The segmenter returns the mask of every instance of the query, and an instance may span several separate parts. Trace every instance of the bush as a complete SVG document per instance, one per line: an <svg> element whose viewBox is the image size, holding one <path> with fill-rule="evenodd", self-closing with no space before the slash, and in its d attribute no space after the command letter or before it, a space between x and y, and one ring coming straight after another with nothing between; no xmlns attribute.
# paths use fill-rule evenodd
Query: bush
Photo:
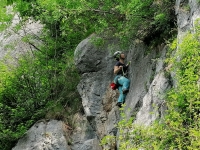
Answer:
<svg viewBox="0 0 200 150"><path fill-rule="evenodd" d="M13 146L11 143L15 144L18 139L23 136L25 132L29 129L31 125L41 118L45 118L46 112L60 104L63 108L68 107L72 109L64 111L70 115L79 109L80 109L80 99L77 91L76 90L77 83L79 82L79 76L73 63L73 59L68 56L63 56L62 61L49 60L44 62L44 60L38 54L36 58L32 56L27 55L22 58L19 61L18 67L14 69L11 73L0 72L0 73L3 78L1 81L0 104L0 149L8 149ZM66 57L68 57L67 62L66 61Z"/></svg>
<svg viewBox="0 0 200 150"><path fill-rule="evenodd" d="M67 44L67 48L76 45L83 39L94 33L100 34L104 33L103 38L106 39L112 37L116 37L120 39L121 44L124 44L134 40L135 39L139 39L143 41L147 44L153 43L158 44L162 42L173 35L176 34L176 30L172 30L175 26L176 20L176 16L174 12L174 1L170 0L147 0L143 1L137 0L131 0L123 1L119 0L113 1L106 1L102 2L98 0L79 0L75 1L67 0L49 0L28 1L24 0L22 1L16 1L16 7L20 14L25 18L33 17L35 20L39 20L45 27L48 31L52 37L59 38Z"/></svg>

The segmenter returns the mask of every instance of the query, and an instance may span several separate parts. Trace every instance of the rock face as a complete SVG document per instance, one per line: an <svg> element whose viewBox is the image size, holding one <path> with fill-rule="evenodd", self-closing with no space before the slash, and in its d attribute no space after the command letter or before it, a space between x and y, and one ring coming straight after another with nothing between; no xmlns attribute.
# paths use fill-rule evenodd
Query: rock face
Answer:
<svg viewBox="0 0 200 150"><path fill-rule="evenodd" d="M27 133L24 138L19 141L17 145L13 150L18 150L25 149L29 150L37 147L49 149L70 150L104 150L99 144L101 139L107 134L117 135L118 133L116 126L120 119L120 111L116 104L119 93L117 90L113 91L109 86L114 77L113 68L115 61L112 56L113 52L120 50L117 40L110 40L102 47L95 46L91 39L96 35L93 35L82 41L77 47L75 53L75 62L81 74L81 80L77 88L81 96L84 110L84 115L76 114L74 118L76 121L76 127L70 137L70 142L64 139L65 132L62 132L63 126L61 122L57 121L51 121L46 124L44 123L40 123L33 126ZM126 98L124 112L128 117L135 116L134 123L141 124L148 126L155 120L163 117L166 109L165 102L165 93L174 83L167 78L165 74L165 67L164 62L168 46L162 45L149 52L143 43L138 42L136 43L130 43L130 46L126 49L124 51L127 56L126 61L131 61L131 64L129 68L129 78L131 81L130 90ZM200 12L199 3L195 0L189 0L188 3L182 0L176 0L176 10L178 30L178 42L180 42L183 35L189 30L195 32L194 23L197 18L200 18ZM184 5L190 6L190 9L184 10ZM47 133L50 135L48 138Z"/></svg>
<svg viewBox="0 0 200 150"><path fill-rule="evenodd" d="M34 22L30 20L28 21L26 25L22 26L23 27L19 30L16 30L16 26L20 21L20 19L18 15L16 14L13 19L12 23L9 28L2 32L0 32L0 60L4 60L6 64L7 63L13 63L15 64L18 59L20 55L26 53L31 50L35 50L35 49L32 45L28 44L25 42L23 42L23 37L28 36L37 36L39 35L42 28L42 25L38 22ZM37 46L39 42L35 40L31 43ZM12 59L7 60L9 58L3 59L7 56Z"/></svg>
<svg viewBox="0 0 200 150"><path fill-rule="evenodd" d="M200 18L200 8L199 1L197 0L191 0L187 1L181 0L176 0L176 4L175 8L177 17L178 33L178 36L179 38L183 36L181 35L185 33L189 30L193 30L191 31L195 32L194 24L195 24L196 19ZM189 8L187 7L184 6L189 6Z"/></svg>
<svg viewBox="0 0 200 150"><path fill-rule="evenodd" d="M68 144L66 140L66 128L62 121L52 120L48 122L44 121L42 121L37 123L33 126L29 130L23 138L19 140L18 144L11 150L69 150L69 148Z"/></svg>
<svg viewBox="0 0 200 150"><path fill-rule="evenodd" d="M76 127L71 136L72 143L71 148L71 150L101 150L101 146L100 145L98 136L93 128L91 123L88 121L86 117L81 115L82 114L76 114L74 119L76 120Z"/></svg>
<svg viewBox="0 0 200 150"><path fill-rule="evenodd" d="M109 86L114 77L113 74L113 68L115 61L112 57L113 51L121 50L117 45L117 41L108 41L110 43L100 48L94 46L91 42L89 37L81 42L78 46L75 52L75 61L77 66L82 74L81 81L78 86L78 90L82 98L82 102L84 109L85 115L96 134L97 139L101 139L105 135L111 134L116 135L118 131L115 126L120 119L120 112L116 104L118 96L118 91L112 91ZM166 109L165 102L165 92L173 86L173 82L165 76L165 69L164 62L167 48L164 44L150 52L146 52L146 46L141 43L131 43L129 48L125 50L127 57L126 61L131 61L131 64L129 68L129 78L131 81L130 90L126 98L125 107L125 112L128 117L135 116L134 123L146 125L150 125L155 119L162 118ZM197 18L200 18L200 12L199 3L195 0L190 0L187 2L180 0L176 0L176 10L178 29L178 42L181 42L181 39L188 30L195 32L194 23ZM115 45L114 50L110 49L110 45ZM185 6L189 6L190 8L185 10Z"/></svg>
<svg viewBox="0 0 200 150"><path fill-rule="evenodd" d="M118 90L114 91L108 86L112 81L114 77L113 71L114 65L117 62L113 59L109 44L113 45L117 45L117 41L113 41L103 47L97 47L90 42L91 37L82 41L78 46L75 52L75 62L77 66L82 74L81 80L78 86L78 90L82 98L82 102L86 118L87 118L96 134L96 138L101 140L104 136L109 134L116 135L117 133L117 129L115 126L120 119L120 114L119 109L116 105L118 96L119 94ZM164 95L166 90L170 87L169 80L165 77L164 72L164 67L163 62L165 58L166 50L164 45L148 54L146 54L146 47L142 43L138 43L129 47L125 52L127 56L127 61L131 61L131 64L129 68L129 78L131 81L130 90L127 96L125 104L125 110L130 110L125 112L129 117L136 113L136 118L135 123L139 123L147 125L150 125L152 121L162 116L165 109L164 100ZM120 48L118 47L116 51ZM93 62L90 60L93 59Z"/></svg>

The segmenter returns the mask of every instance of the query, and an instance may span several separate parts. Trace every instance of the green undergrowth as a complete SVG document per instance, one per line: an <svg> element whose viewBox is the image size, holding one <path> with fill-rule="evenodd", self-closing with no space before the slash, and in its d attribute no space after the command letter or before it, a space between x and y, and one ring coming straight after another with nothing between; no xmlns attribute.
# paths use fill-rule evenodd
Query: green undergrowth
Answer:
<svg viewBox="0 0 200 150"><path fill-rule="evenodd" d="M70 126L72 126L70 116L74 115L80 108L81 101L78 93L76 87L79 81L79 75L74 64L73 57L73 52L68 51L62 55L62 59L50 59L46 56L44 56L41 52L35 51L34 53L25 55L20 58L17 66L13 67L13 69L8 65L2 62L1 64L0 77L1 75L0 84L0 150L8 150L12 148L17 140L22 137L29 128L37 121L41 119L55 119L63 121Z"/></svg>
<svg viewBox="0 0 200 150"><path fill-rule="evenodd" d="M166 98L166 104L167 108L166 115L160 120L156 120L152 125L147 127L145 126L133 124L134 118L128 119L125 115L123 108L122 111L122 117L121 121L117 125L119 132L119 136L114 136L110 135L106 136L102 139L101 143L104 147L108 146L109 147L113 145L117 140L119 143L119 149L136 150L140 149L151 150L196 150L200 149L200 78L200 51L199 53L200 45L200 23L197 19L195 28L193 31L189 32L182 38L178 44L176 39L171 45L171 49L169 51L171 57L167 59L167 63L172 66L169 71L174 72L175 76L173 77L174 83L174 87L167 93Z"/></svg>
<svg viewBox="0 0 200 150"><path fill-rule="evenodd" d="M8 2L8 0L1 0L0 3L0 32L6 29L10 24L12 20L14 15L13 16L12 8L7 8Z"/></svg>

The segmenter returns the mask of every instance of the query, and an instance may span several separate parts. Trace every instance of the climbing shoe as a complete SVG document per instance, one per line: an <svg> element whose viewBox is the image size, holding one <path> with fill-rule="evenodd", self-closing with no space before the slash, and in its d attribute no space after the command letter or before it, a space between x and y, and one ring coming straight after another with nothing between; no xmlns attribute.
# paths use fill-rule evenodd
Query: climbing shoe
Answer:
<svg viewBox="0 0 200 150"><path fill-rule="evenodd" d="M127 90L126 88L124 91L123 89L123 94L125 94L129 92L128 88Z"/></svg>
<svg viewBox="0 0 200 150"><path fill-rule="evenodd" d="M122 102L118 102L116 105L120 108L122 107Z"/></svg>

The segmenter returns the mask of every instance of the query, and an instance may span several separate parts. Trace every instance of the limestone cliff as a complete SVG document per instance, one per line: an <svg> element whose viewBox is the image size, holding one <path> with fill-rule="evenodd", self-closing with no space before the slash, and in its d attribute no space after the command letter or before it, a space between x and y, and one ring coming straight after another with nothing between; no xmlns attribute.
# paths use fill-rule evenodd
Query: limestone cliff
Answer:
<svg viewBox="0 0 200 150"><path fill-rule="evenodd" d="M118 95L118 90L114 91L108 86L113 80L114 76L113 71L114 64L116 63L112 56L112 52L109 48L109 44L111 44L116 46L113 47L114 51L119 50L119 48L116 41L109 41L108 45L100 48L96 47L90 42L90 37L81 42L78 46L75 52L76 63L82 74L83 72L81 81L78 86L78 90L82 98L82 103L84 108L85 116L90 124L94 131L96 136L94 139L102 139L104 136L109 134L116 135L118 131L115 126L120 119L120 112L118 106L116 106ZM165 92L170 86L170 81L165 77L164 72L164 62L166 51L166 47L162 46L146 54L146 49L147 49L143 43L138 43L134 44L131 44L129 48L125 50L127 57L127 61L131 61L131 64L129 68L129 78L131 81L130 90L126 98L125 106L126 113L129 116L136 115L136 119L135 122L147 125L150 125L152 121L162 116L164 112L165 108L165 102L164 98Z"/></svg>
<svg viewBox="0 0 200 150"><path fill-rule="evenodd" d="M109 41L107 45L99 48L94 46L90 41L90 37L81 42L78 46L75 52L75 61L82 75L82 79L78 86L79 92L82 98L82 103L84 108L85 116L97 136L93 139L100 139L107 134L117 135L117 129L115 126L120 119L120 112L116 104L118 96L118 91L112 91L109 85L113 79L113 68L115 61L112 57L113 52L120 50L117 41ZM132 42L128 48L124 50L127 55L126 61L131 61L131 64L129 68L129 78L131 81L130 90L126 98L125 106L124 110L128 117L135 116L134 124L135 123L146 125L150 125L155 120L161 118L164 114L166 108L165 103L165 92L173 86L176 82L165 76L165 72L168 66L165 66L164 62L166 57L167 46L162 44L150 52L147 52L147 47L142 43L136 43ZM177 38L179 43L181 39L188 30L194 30L194 22L200 15L199 3L193 0L185 1L177 0L175 6L177 18L178 32ZM189 9L188 9L184 6L189 6ZM173 79L173 74L170 75Z"/></svg>
<svg viewBox="0 0 200 150"><path fill-rule="evenodd" d="M81 80L77 88L81 96L84 110L84 115L79 114L74 117L76 121L76 127L71 136L70 134L70 144L68 140L65 148L60 145L61 148L54 146L52 141L46 144L47 149L58 149L63 150L67 149L76 150L102 150L103 148L99 145L100 141L104 136L109 134L113 135L117 135L118 131L115 125L117 124L120 119L120 111L116 104L118 96L118 91L113 91L109 86L114 77L113 68L115 61L112 56L113 52L118 50L122 50L118 44L117 40L110 40L102 47L98 47L90 41L93 35L82 41L77 47L75 53L75 62L81 74ZM164 62L166 57L167 47L166 45L162 44L158 47L148 51L147 47L141 42L134 42L130 43L129 47L123 50L127 56L126 61L131 61L131 64L129 68L129 78L131 81L130 90L126 98L125 105L126 105L124 110L128 117L135 116L135 119L133 123L137 123L149 126L156 119L162 118L166 109L165 102L165 92L173 86L175 82L165 75L166 67ZM182 0L176 0L175 8L177 17L178 33L178 43L184 34L189 30L193 30L194 21L198 18L200 18L200 12L199 3L195 0L190 0L186 2ZM51 136L53 141L57 141L53 138L57 138L59 142L64 137L58 136ZM22 144L20 140L14 150L20 150ZM26 145L33 145L33 141L29 138L26 142ZM189 9L185 10L183 5L188 5ZM61 124L57 123L60 126L54 127L59 130ZM27 147L24 149L35 149L32 147ZM26 134L34 134L29 132ZM66 133L64 130L62 134ZM52 146L47 147L48 144ZM45 143L44 139L41 140Z"/></svg>

